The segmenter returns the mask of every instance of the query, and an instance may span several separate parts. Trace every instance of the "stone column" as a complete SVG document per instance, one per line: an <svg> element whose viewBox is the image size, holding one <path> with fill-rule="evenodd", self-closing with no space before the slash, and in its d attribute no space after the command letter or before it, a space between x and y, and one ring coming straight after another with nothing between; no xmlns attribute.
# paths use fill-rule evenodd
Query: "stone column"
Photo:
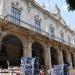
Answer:
<svg viewBox="0 0 75 75"><path fill-rule="evenodd" d="M58 65L63 64L63 58L62 51L62 47L55 46L57 47L55 47L57 52L57 57Z"/></svg>
<svg viewBox="0 0 75 75"><path fill-rule="evenodd" d="M62 51L62 47L60 47L58 51L58 58L59 64L63 64L63 56Z"/></svg>
<svg viewBox="0 0 75 75"><path fill-rule="evenodd" d="M69 50L67 53L67 60L71 67L72 67L72 63L71 54Z"/></svg>
<svg viewBox="0 0 75 75"><path fill-rule="evenodd" d="M32 56L32 51L31 47L32 43L31 40L25 40L23 46L24 44L24 50L23 55L26 56Z"/></svg>
<svg viewBox="0 0 75 75"><path fill-rule="evenodd" d="M70 53L73 54L71 56L71 60L73 60L72 62L72 66L74 69L75 65L75 53L74 52Z"/></svg>
<svg viewBox="0 0 75 75"><path fill-rule="evenodd" d="M51 57L50 50L50 46L48 44L46 47L45 45L44 55L45 61L45 65L49 65L49 66L51 70Z"/></svg>

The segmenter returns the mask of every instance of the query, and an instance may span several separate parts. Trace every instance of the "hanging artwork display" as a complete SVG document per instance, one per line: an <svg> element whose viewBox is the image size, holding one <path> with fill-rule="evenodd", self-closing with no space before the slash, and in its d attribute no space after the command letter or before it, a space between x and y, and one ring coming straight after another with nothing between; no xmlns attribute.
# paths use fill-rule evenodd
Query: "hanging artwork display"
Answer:
<svg viewBox="0 0 75 75"><path fill-rule="evenodd" d="M21 70L21 75L34 75L39 74L39 60L36 56L35 58L31 57L22 57L21 60L20 68Z"/></svg>
<svg viewBox="0 0 75 75"><path fill-rule="evenodd" d="M35 57L34 64L34 75L39 74L39 58L37 57Z"/></svg>

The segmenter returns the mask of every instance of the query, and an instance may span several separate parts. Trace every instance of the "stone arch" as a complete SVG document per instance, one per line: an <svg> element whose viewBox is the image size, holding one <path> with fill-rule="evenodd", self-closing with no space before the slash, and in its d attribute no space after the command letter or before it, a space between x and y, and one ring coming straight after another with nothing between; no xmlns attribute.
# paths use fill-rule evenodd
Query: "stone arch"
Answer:
<svg viewBox="0 0 75 75"><path fill-rule="evenodd" d="M10 35L16 36L19 40L23 43L22 37L17 34L16 34L12 32L4 32L2 36L1 37L1 42L2 44L2 39L7 36Z"/></svg>
<svg viewBox="0 0 75 75"><path fill-rule="evenodd" d="M40 44L44 51L45 49L45 43L42 41L35 39L33 41L32 39L32 44L36 42Z"/></svg>
<svg viewBox="0 0 75 75"><path fill-rule="evenodd" d="M59 64L58 63L58 52L56 48L52 47L50 48L51 58L52 66L55 65Z"/></svg>
<svg viewBox="0 0 75 75"><path fill-rule="evenodd" d="M38 42L33 42L32 45L32 57L39 57L39 63L40 69L42 65L45 65L44 58L44 49L42 45Z"/></svg>
<svg viewBox="0 0 75 75"><path fill-rule="evenodd" d="M9 35L5 35L2 40L1 43L1 53L2 57L0 57L4 59L2 61L0 61L6 65L1 64L1 66L5 67L6 69L7 65L7 59L8 61L10 66L19 66L20 64L20 60L23 55L23 45L21 40L15 35L9 34L11 35L7 34ZM4 58L4 57L5 57L6 58Z"/></svg>

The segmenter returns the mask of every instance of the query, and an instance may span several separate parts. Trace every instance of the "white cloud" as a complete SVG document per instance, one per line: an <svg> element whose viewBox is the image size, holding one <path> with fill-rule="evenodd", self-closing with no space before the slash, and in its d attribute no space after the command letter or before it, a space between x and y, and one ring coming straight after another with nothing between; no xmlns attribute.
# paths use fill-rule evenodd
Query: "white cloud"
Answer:
<svg viewBox="0 0 75 75"><path fill-rule="evenodd" d="M63 8L63 10L67 11L68 9L68 5L65 5Z"/></svg>

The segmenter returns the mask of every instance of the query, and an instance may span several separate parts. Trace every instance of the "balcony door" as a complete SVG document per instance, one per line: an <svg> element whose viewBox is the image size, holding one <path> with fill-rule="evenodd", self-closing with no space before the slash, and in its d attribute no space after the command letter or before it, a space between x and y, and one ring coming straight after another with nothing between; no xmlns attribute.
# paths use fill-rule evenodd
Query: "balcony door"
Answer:
<svg viewBox="0 0 75 75"><path fill-rule="evenodd" d="M18 9L14 7L12 7L11 10L11 21L16 24L19 25L20 25L20 21L21 11Z"/></svg>
<svg viewBox="0 0 75 75"><path fill-rule="evenodd" d="M52 26L50 26L50 35L53 39L54 37L54 27Z"/></svg>
<svg viewBox="0 0 75 75"><path fill-rule="evenodd" d="M36 32L40 32L41 30L41 22L38 14L37 16L36 14L35 19L35 24Z"/></svg>

